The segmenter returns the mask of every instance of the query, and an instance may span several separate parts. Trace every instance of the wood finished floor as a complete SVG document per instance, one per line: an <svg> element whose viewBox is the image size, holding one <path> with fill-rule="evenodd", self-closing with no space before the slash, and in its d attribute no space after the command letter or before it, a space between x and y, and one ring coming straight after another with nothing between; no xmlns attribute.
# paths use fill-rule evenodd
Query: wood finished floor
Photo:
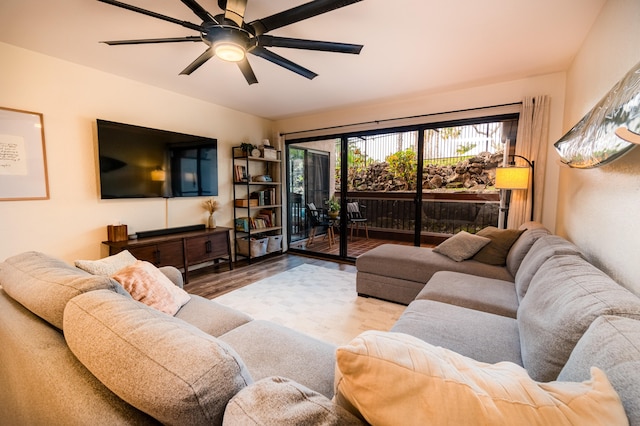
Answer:
<svg viewBox="0 0 640 426"><path fill-rule="evenodd" d="M305 263L317 266L351 272L355 272L356 268L354 264L330 261L294 254L284 254L251 261L250 265L245 261L236 263L233 270L229 270L228 266L222 266L218 269L207 267L189 272L189 283L185 284L185 291L210 299L240 288L266 278L296 267Z"/></svg>

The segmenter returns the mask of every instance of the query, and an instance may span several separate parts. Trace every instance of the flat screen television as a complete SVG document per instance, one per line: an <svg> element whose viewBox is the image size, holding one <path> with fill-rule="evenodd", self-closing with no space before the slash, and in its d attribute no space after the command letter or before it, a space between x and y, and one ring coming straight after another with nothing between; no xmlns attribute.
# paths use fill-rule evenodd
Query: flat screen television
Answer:
<svg viewBox="0 0 640 426"><path fill-rule="evenodd" d="M218 195L217 140L210 138L125 124L98 119L97 123L100 193L101 199L214 196Z"/></svg>

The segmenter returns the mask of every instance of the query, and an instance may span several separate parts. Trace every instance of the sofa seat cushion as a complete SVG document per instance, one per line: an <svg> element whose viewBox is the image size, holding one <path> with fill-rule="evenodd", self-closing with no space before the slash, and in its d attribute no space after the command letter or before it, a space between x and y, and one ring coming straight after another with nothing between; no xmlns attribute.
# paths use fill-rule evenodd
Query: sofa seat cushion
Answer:
<svg viewBox="0 0 640 426"><path fill-rule="evenodd" d="M254 320L238 327L220 336L221 340L232 346L242 358L255 381L272 376L286 377L330 398L333 396L333 374L335 362L335 346L283 326L268 321Z"/></svg>
<svg viewBox="0 0 640 426"><path fill-rule="evenodd" d="M520 302L525 295L532 279L544 262L553 256L558 255L573 255L582 256L582 252L574 245L563 238L553 235L546 235L537 239L525 257L515 276L515 283L518 299Z"/></svg>
<svg viewBox="0 0 640 426"><path fill-rule="evenodd" d="M242 360L231 347L185 322L118 294L104 290L97 290L77 296L68 303L64 313L65 338L70 349L89 371L114 393L130 404L165 424L221 424L225 406L232 397L252 380Z"/></svg>
<svg viewBox="0 0 640 426"><path fill-rule="evenodd" d="M457 262L441 254L435 252L430 248L419 247L391 244L384 244L371 250L357 258L356 265L358 272L362 271L373 274L426 284L434 273L442 270L460 272L504 280L513 281L513 277L504 267L486 264L472 260Z"/></svg>
<svg viewBox="0 0 640 426"><path fill-rule="evenodd" d="M579 381L586 380L589 376L590 367L595 366L604 371L620 397L630 424L635 425L640 425L640 321L627 318L612 316L602 316L595 320L579 341L559 375L558 380L569 381Z"/></svg>
<svg viewBox="0 0 640 426"><path fill-rule="evenodd" d="M513 282L481 277L456 272L442 271L434 274L422 291L417 295L416 299L432 300L481 311L509 317L516 319L518 303Z"/></svg>
<svg viewBox="0 0 640 426"><path fill-rule="evenodd" d="M503 361L508 361L522 365L517 321L511 318L430 300L414 300L391 329L392 332L398 332L411 335L436 346L441 346L482 362L493 363Z"/></svg>
<svg viewBox="0 0 640 426"><path fill-rule="evenodd" d="M555 381L578 341L593 321L601 315L616 315L640 319L640 299L580 257L569 255L553 256L543 264L532 280L529 289L518 310L518 318L523 364L533 378L539 381Z"/></svg>
<svg viewBox="0 0 640 426"><path fill-rule="evenodd" d="M278 425L350 426L357 426L364 425L361 421L344 408L334 403L325 396L318 393L289 379L280 377L267 377L243 389L231 399L225 411L223 425L233 426Z"/></svg>
<svg viewBox="0 0 640 426"><path fill-rule="evenodd" d="M20 303L32 312L59 329L63 327L63 312L68 301L80 294L98 289L106 289L116 292L126 293L118 283L108 277L91 275L60 260L39 252L30 251L9 258L0 264L0 284L9 296Z"/></svg>
<svg viewBox="0 0 640 426"><path fill-rule="evenodd" d="M190 301L180 308L175 317L183 320L209 334L215 337L218 337L231 330L252 320L252 317L242 312L197 295L192 294Z"/></svg>
<svg viewBox="0 0 640 426"><path fill-rule="evenodd" d="M336 401L341 404L346 401L345 409L354 409L372 425L514 425L626 425L626 417L618 396L602 371L594 367L591 379L582 383L536 383L521 366L506 362L495 364L482 363L443 348L434 346L408 335L369 331L357 337L349 344L338 348L336 372Z"/></svg>

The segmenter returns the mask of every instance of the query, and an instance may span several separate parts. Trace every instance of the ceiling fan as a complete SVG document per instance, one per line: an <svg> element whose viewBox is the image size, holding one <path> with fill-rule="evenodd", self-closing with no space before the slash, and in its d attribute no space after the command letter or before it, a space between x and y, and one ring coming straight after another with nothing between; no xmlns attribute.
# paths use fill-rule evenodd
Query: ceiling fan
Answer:
<svg viewBox="0 0 640 426"><path fill-rule="evenodd" d="M243 20L248 0L218 0L218 6L225 12L214 16L206 10L195 0L180 0L203 21L200 25L184 21L114 0L97 0L99 1L159 19L177 24L183 27L200 32L198 36L130 40L104 41L107 45L126 45L183 42L203 42L208 45L207 49L179 74L189 75L214 56L227 61L236 62L249 85L259 82L245 54L249 53L260 57L309 79L313 79L317 74L265 48L278 47L355 54L359 54L363 46L361 45L292 38L272 36L265 33L360 1L362 0L317 0L247 23Z"/></svg>

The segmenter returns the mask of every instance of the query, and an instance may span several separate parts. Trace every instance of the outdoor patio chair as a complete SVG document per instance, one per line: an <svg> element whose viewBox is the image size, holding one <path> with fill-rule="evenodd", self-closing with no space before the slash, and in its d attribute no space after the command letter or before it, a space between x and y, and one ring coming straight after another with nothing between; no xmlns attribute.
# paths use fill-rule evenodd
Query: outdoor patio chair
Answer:
<svg viewBox="0 0 640 426"><path fill-rule="evenodd" d="M310 229L306 247L310 246L313 242L318 228L322 228L326 231L325 238L329 237L329 247L331 248L335 240L333 232L333 226L326 213L325 209L317 209L314 203L309 203L306 205L307 211L307 215L310 225Z"/></svg>
<svg viewBox="0 0 640 426"><path fill-rule="evenodd" d="M368 232L367 222L367 218L363 216L360 209L366 207L361 205L356 202L348 202L347 205L347 209L348 225L350 228L350 240L353 240L353 231L356 227L356 235L358 235L360 228L361 223L364 227L366 239L369 239Z"/></svg>

